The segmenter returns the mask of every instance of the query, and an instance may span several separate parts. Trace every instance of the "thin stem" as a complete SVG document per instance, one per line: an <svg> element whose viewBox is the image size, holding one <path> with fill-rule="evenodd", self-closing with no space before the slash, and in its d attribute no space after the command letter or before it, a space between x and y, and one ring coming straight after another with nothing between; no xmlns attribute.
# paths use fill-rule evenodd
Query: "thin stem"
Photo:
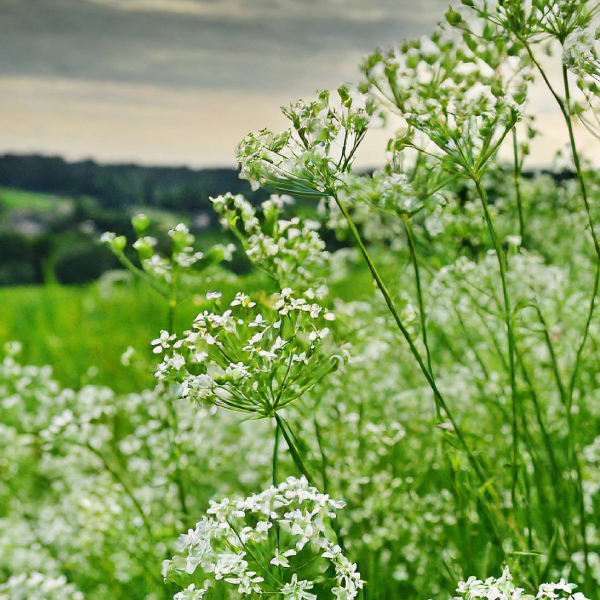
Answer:
<svg viewBox="0 0 600 600"><path fill-rule="evenodd" d="M596 253L600 261L600 243L596 234L590 208L587 190L574 134L571 113L570 91L568 77L568 69L563 64L563 80L565 92L566 103L566 107L563 113L567 126L573 158L588 220L588 223L592 237Z"/></svg>
<svg viewBox="0 0 600 600"><path fill-rule="evenodd" d="M519 158L517 132L516 127L512 129L513 139L514 175L514 180L516 197L519 223L519 234L521 238L521 244L525 247L525 231L524 218L520 185L521 171L521 164Z"/></svg>
<svg viewBox="0 0 600 600"><path fill-rule="evenodd" d="M527 368L523 358L517 347L515 347L516 355L520 364L524 379L528 387L534 408L537 422L541 432L542 437L550 462L554 476L551 478L555 492L555 498L558 503L563 492L562 486L563 476L559 467L551 437L544 422L537 393L533 384L532 378Z"/></svg>
<svg viewBox="0 0 600 600"><path fill-rule="evenodd" d="M173 400L170 396L167 400L168 409L171 422L170 433L171 443L175 461L175 483L177 487L178 495L183 515L188 516L189 514L186 498L186 494L183 473L180 462L181 458L181 452L178 441L179 427L177 413L173 403Z"/></svg>
<svg viewBox="0 0 600 600"><path fill-rule="evenodd" d="M496 253L499 266L504 305L504 312L507 334L508 353L512 404L513 467L512 498L514 507L516 504L516 491L518 475L518 448L519 444L518 425L518 398L516 382L514 339L511 305L508 290L506 274L506 258L497 236L489 206L486 193L478 177L473 174L471 176L474 182L481 200L490 237Z"/></svg>
<svg viewBox="0 0 600 600"><path fill-rule="evenodd" d="M321 429L318 422L315 411L313 418L313 421L315 429L317 441L321 457L321 472L323 483L323 489L324 493L328 493L329 483L327 474L328 460L325 451L321 433Z"/></svg>
<svg viewBox="0 0 600 600"><path fill-rule="evenodd" d="M417 293L423 342L426 352L427 362L427 366L432 378L435 378L433 371L431 355L430 349L428 344L426 322L426 315L423 297L420 275L414 238L409 218L404 216L402 220L404 225L410 250L415 277L415 284ZM439 399L435 398L437 416L441 421L441 409Z"/></svg>
<svg viewBox="0 0 600 600"><path fill-rule="evenodd" d="M524 45L530 57L540 73L548 88L557 102L563 115L567 128L574 162L587 216L589 229L593 240L594 248L599 261L600 259L600 244L595 231L589 203L587 191L573 129L572 120L570 90L568 78L568 71L564 63L562 69L563 83L565 96L564 100L556 93L544 71L526 41L520 40ZM598 266L591 303L582 344L578 350L575 367L567 399L567 419L569 431L569 436L572 440L572 460L576 468L577 484L579 500L580 522L584 554L586 583L590 586L591 576L586 527L586 517L583 502L583 488L581 472L575 446L575 442L572 436L572 417L571 413L572 393L582 350L586 339L593 312L598 285Z"/></svg>
<svg viewBox="0 0 600 600"><path fill-rule="evenodd" d="M367 264L380 291L402 335L408 344L409 348L441 407L451 424L458 438L460 443L467 455L470 463L477 476L482 484L487 484L487 480L478 461L467 443L457 423L439 389L433 377L424 362L415 344L401 319L389 292L384 282L374 264L365 246L359 233L346 208L334 193L333 198L343 214Z"/></svg>
<svg viewBox="0 0 600 600"><path fill-rule="evenodd" d="M596 299L598 294L600 281L600 262L597 263L596 269L593 294L590 303L587 320L585 326L583 335L577 351L572 375L570 380L567 398L567 407L569 414L571 411L574 392L582 354L588 338L590 328L594 313L596 303Z"/></svg>
<svg viewBox="0 0 600 600"><path fill-rule="evenodd" d="M314 480L305 465L297 449L294 441L291 436L291 430L287 429L288 426L286 421L277 413L275 413L275 417L278 427L283 435L293 460L301 474L303 474L311 485L314 485Z"/></svg>
<svg viewBox="0 0 600 600"><path fill-rule="evenodd" d="M275 429L274 438L273 457L272 462L272 481L274 486L278 486L278 468L279 446L280 434L281 430L280 426L279 421L276 421L276 425Z"/></svg>
<svg viewBox="0 0 600 600"><path fill-rule="evenodd" d="M167 292L150 276L144 271L135 266L127 257L124 253L120 253L116 255L119 261L124 266L129 270L135 275L141 279L145 281L158 293L165 298L169 298Z"/></svg>
<svg viewBox="0 0 600 600"><path fill-rule="evenodd" d="M572 123L570 93L567 67L563 64L562 70L566 104L564 115L569 135L573 158L588 220L589 226L597 256L600 261L600 244L595 231L589 203L585 181L578 152ZM582 475L575 444L571 406L573 397L569 395L567 409L567 421L571 446L572 458L576 471L576 477L579 503L580 525L584 553L586 582L589 586L591 580L591 571L589 561L589 549L587 537L586 516L584 504ZM597 292L597 277L596 277L588 319L586 326L586 338L587 336L588 324L591 320Z"/></svg>
<svg viewBox="0 0 600 600"><path fill-rule="evenodd" d="M301 457L291 434L291 430L289 425L276 411L275 418L279 427L280 428L295 464L300 471L306 478L311 485L314 485L314 480L308 471ZM345 543L338 522L332 518L331 521L331 525L336 535L339 544L343 551L345 551Z"/></svg>
<svg viewBox="0 0 600 600"><path fill-rule="evenodd" d="M587 190L582 170L573 129L571 112L570 107L570 91L568 79L568 69L563 65L563 81L565 93L565 99L561 98L555 90L550 82L548 77L541 65L537 60L529 44L525 40L520 39L549 90L558 104L565 121L567 127L573 158L582 195L588 219L588 223L594 243L594 247L597 255L600 261L600 245L593 224L588 198Z"/></svg>
<svg viewBox="0 0 600 600"><path fill-rule="evenodd" d="M140 516L148 534L150 541L154 540L152 529L149 519L133 492L130 488L128 484L116 469L112 468L107 459L102 452L98 450L88 443L84 444L68 441L70 443L84 447L97 456L101 461L107 472L111 474L116 481L120 484L126 494L130 499Z"/></svg>

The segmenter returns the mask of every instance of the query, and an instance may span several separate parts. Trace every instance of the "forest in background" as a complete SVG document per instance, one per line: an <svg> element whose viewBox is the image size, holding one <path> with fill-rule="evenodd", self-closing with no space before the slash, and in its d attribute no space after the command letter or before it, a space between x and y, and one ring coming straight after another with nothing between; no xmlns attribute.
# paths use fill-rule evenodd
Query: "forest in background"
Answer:
<svg viewBox="0 0 600 600"><path fill-rule="evenodd" d="M207 247L224 234L219 228L209 198L230 191L243 194L255 204L268 196L264 191L253 192L247 182L239 179L237 170L229 168L195 170L185 167L151 167L132 164L104 165L91 161L69 162L59 157L8 154L0 157L0 286L47 283L78 284L96 280L104 272L118 267L118 263L110 253L97 245L98 235L106 229L131 236L131 215L142 211L149 215L159 229L165 230L183 219L195 233L203 232L200 240Z"/></svg>

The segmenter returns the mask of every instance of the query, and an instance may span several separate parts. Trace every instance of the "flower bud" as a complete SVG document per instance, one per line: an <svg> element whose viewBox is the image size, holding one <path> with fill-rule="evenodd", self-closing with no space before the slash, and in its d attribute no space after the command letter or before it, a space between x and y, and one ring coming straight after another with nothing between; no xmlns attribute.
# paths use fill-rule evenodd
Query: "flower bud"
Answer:
<svg viewBox="0 0 600 600"><path fill-rule="evenodd" d="M134 216L131 221L132 225L138 236L142 236L148 228L150 223L149 219L146 215L142 214L137 214L139 215Z"/></svg>

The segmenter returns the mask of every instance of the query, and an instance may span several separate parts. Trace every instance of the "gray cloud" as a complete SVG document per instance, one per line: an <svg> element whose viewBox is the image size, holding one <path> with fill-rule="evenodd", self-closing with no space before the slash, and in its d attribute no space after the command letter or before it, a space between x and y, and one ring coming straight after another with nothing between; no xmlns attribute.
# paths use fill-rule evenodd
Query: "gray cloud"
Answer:
<svg viewBox="0 0 600 600"><path fill-rule="evenodd" d="M403 38L427 31L441 14L445 0L425 0L416 11L411 0L213 0L27 0L0 0L0 75L51 78L66 78L183 88L259 90L274 91L286 89L291 91L330 86L357 75L356 64L361 54L379 45L388 45Z"/></svg>
<svg viewBox="0 0 600 600"><path fill-rule="evenodd" d="M71 159L90 157L102 160L196 165L234 165L233 148L247 132L266 126L278 129L287 125L278 106L359 77L358 64L363 53L429 31L441 16L449 0L350 0L0 0L0 151L59 153ZM384 141L366 145L360 160L369 165L380 163Z"/></svg>

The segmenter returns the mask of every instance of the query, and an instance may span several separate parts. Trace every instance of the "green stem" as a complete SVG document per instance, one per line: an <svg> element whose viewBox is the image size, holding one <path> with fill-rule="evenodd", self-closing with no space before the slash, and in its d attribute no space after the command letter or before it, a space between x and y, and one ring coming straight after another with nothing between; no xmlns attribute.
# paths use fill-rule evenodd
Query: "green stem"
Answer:
<svg viewBox="0 0 600 600"><path fill-rule="evenodd" d="M568 79L568 69L563 64L563 79L565 92L566 106L563 113L568 131L573 158L588 220L588 223L592 237L596 254L600 260L600 243L595 231L589 202L587 190L574 134L571 111L570 91Z"/></svg>
<svg viewBox="0 0 600 600"><path fill-rule="evenodd" d="M273 486L278 486L278 468L279 446L280 434L281 430L280 425L278 420L276 423L274 438L273 456L272 465L272 478Z"/></svg>
<svg viewBox="0 0 600 600"><path fill-rule="evenodd" d="M514 170L514 180L516 196L519 224L519 229L521 240L521 244L525 247L525 231L522 199L520 186L521 170L521 166L519 160L517 132L516 127L512 129L513 139Z"/></svg>
<svg viewBox="0 0 600 600"><path fill-rule="evenodd" d="M516 355L520 365L526 385L527 384L534 408L537 423L540 429L545 448L548 455L553 473L552 480L556 501L558 504L563 496L564 491L562 486L563 476L559 467L551 437L546 426L542 415L541 408L537 393L533 384L533 380L517 347L515 347Z"/></svg>
<svg viewBox="0 0 600 600"><path fill-rule="evenodd" d="M129 485L116 469L112 468L112 467L103 453L95 448L90 443L82 444L74 442L69 442L71 443L82 446L86 448L100 459L107 472L111 474L117 483L119 483L123 489L125 493L130 499L141 518L147 531L150 541L154 541L154 538L150 522L140 503L135 496Z"/></svg>
<svg viewBox="0 0 600 600"><path fill-rule="evenodd" d="M596 299L598 294L600 281L600 262L598 262L596 269L593 294L590 303L586 322L583 335L577 351L572 375L570 380L567 398L567 404L568 412L570 412L572 406L574 390L578 374L582 354L588 338L590 328L594 313L596 303Z"/></svg>
<svg viewBox="0 0 600 600"><path fill-rule="evenodd" d="M513 506L516 506L516 491L518 475L518 448L519 444L518 427L518 398L516 382L514 339L511 305L508 290L506 274L507 268L505 255L497 236L486 194L479 179L475 174L471 174L481 200L490 237L496 253L499 266L504 305L504 313L507 332L507 337L512 407L513 464L513 471L512 494Z"/></svg>
<svg viewBox="0 0 600 600"><path fill-rule="evenodd" d="M449 407L438 388L434 378L429 371L408 331L402 321L389 292L384 282L374 264L365 246L359 233L346 208L336 195L332 196L345 218L378 287L402 335L408 344L411 352L428 383L437 401L450 422L462 447L466 453L473 470L482 484L487 484L487 480L478 461L467 443Z"/></svg>
<svg viewBox="0 0 600 600"><path fill-rule="evenodd" d="M180 462L181 458L181 450L177 438L179 434L179 427L177 413L173 403L173 399L169 397L167 403L170 419L171 420L170 435L171 444L175 462L175 483L177 487L178 495L181 506L182 513L187 517L189 514L186 498L186 494L183 473Z"/></svg>
<svg viewBox="0 0 600 600"><path fill-rule="evenodd" d="M320 426L317 419L316 412L315 412L313 417L313 421L315 429L317 441L321 457L321 472L323 483L323 489L324 493L328 493L329 483L327 473L328 462L323 443Z"/></svg>
<svg viewBox="0 0 600 600"><path fill-rule="evenodd" d="M555 90L550 82L548 77L541 65L537 60L529 44L522 39L521 40L531 59L558 105L565 121L567 128L574 162L588 220L588 223L593 240L596 253L600 261L600 245L593 224L587 191L578 152L572 124L572 117L570 107L570 91L568 79L568 71L564 64L562 70L565 93L565 99L561 98Z"/></svg>
<svg viewBox="0 0 600 600"><path fill-rule="evenodd" d="M565 121L569 136L570 143L578 180L587 216L589 229L593 240L594 248L599 261L600 259L600 244L595 231L588 198L587 190L575 138L572 121L570 91L568 77L568 71L564 63L562 69L563 83L565 95L564 100L556 93L543 69L535 57L529 45L521 40L547 86L558 104ZM576 468L577 484L579 500L579 509L581 517L581 532L584 552L586 584L591 585L591 572L589 562L589 549L587 540L586 521L583 499L583 488L581 472L573 439L572 454L572 460ZM597 271L592 298L583 340L577 353L575 369L579 367L580 357L592 317L598 285L598 269ZM572 440L572 417L571 413L572 391L576 377L576 370L571 379L571 384L568 397L567 416L569 431L569 436Z"/></svg>
<svg viewBox="0 0 600 600"><path fill-rule="evenodd" d="M141 279L145 281L158 293L165 298L169 298L167 292L151 277L144 271L135 266L127 257L124 253L120 253L116 255L119 261L124 266L135 275Z"/></svg>
<svg viewBox="0 0 600 600"><path fill-rule="evenodd" d="M588 220L589 226L597 256L600 261L600 244L595 231L588 198L587 190L574 134L571 111L570 91L568 77L568 70L563 63L563 77L566 105L564 115L569 135L573 158ZM589 547L587 537L586 517L584 503L582 475L574 436L572 412L571 410L572 396L568 398L567 417L569 436L571 443L572 460L575 467L578 493L580 518L580 525L585 563L585 576L587 585L591 584L591 570L589 562ZM596 277L588 320L590 323L593 312L597 290L597 277ZM589 325L586 322L586 333Z"/></svg>
<svg viewBox="0 0 600 600"><path fill-rule="evenodd" d="M433 380L435 378L433 371L431 355L430 349L428 344L426 322L426 315L423 297L421 282L414 237L409 218L404 215L402 220L404 225L410 250L415 277L415 283L417 294L423 342L426 352L427 366ZM441 407L438 399L434 395L436 406L437 416L441 421Z"/></svg>
<svg viewBox="0 0 600 600"><path fill-rule="evenodd" d="M306 478L311 485L314 485L314 479L309 473L301 457L291 434L291 430L289 424L277 413L275 413L275 419L283 435L294 462L299 470ZM338 523L335 519L331 519L331 525L336 535L338 543L345 553L345 543Z"/></svg>

